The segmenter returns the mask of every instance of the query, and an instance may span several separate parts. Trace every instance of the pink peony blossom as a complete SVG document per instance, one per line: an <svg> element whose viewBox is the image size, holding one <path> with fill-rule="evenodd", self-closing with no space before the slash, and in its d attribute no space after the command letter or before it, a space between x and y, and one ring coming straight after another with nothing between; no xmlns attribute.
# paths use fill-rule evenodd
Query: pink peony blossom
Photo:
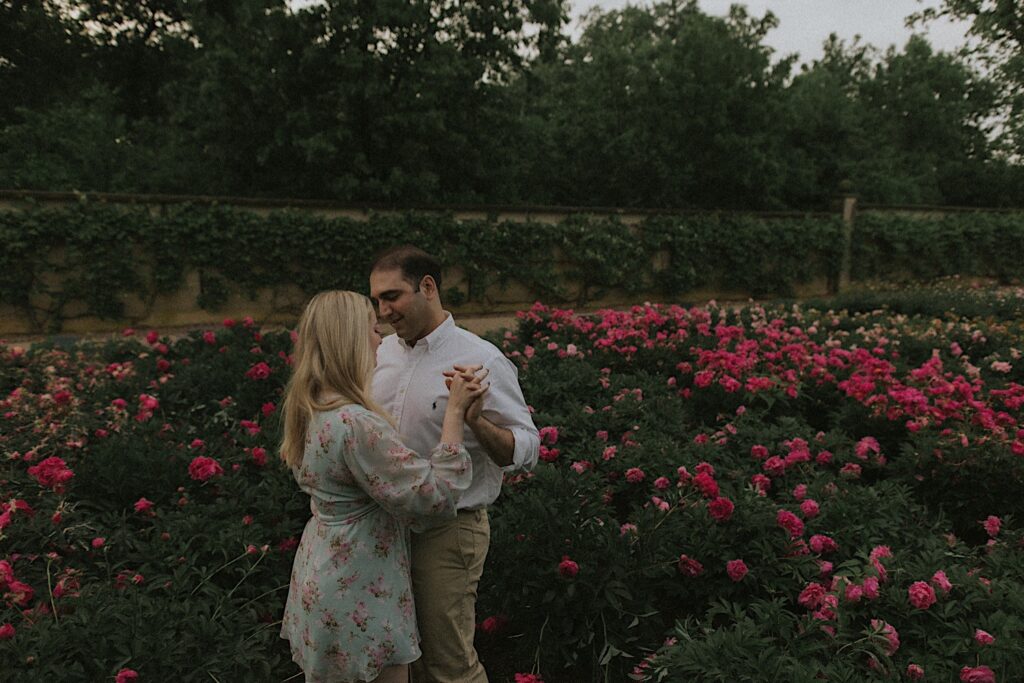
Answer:
<svg viewBox="0 0 1024 683"><path fill-rule="evenodd" d="M251 366L245 373L245 377L251 380L266 380L271 375L272 371L270 367L267 363L261 361Z"/></svg>
<svg viewBox="0 0 1024 683"><path fill-rule="evenodd" d="M826 590L824 586L816 582L811 582L802 590L798 597L798 603L802 606L808 609L816 609L822 602L826 594Z"/></svg>
<svg viewBox="0 0 1024 683"><path fill-rule="evenodd" d="M907 666L906 675L909 680L922 680L924 677L924 668L917 664L912 663Z"/></svg>
<svg viewBox="0 0 1024 683"><path fill-rule="evenodd" d="M73 471L68 468L64 460L56 456L52 456L27 469L27 473L34 478L42 486L53 490L58 493L63 492L64 484L74 477Z"/></svg>
<svg viewBox="0 0 1024 683"><path fill-rule="evenodd" d="M514 676L514 683L545 683L539 674L527 673L516 673Z"/></svg>
<svg viewBox="0 0 1024 683"><path fill-rule="evenodd" d="M776 521L778 525L788 531L792 538L796 538L802 535L804 531L804 526L802 521L794 514L786 510L779 510L777 514Z"/></svg>
<svg viewBox="0 0 1024 683"><path fill-rule="evenodd" d="M993 538L999 534L1001 527L1001 521L999 517L991 515L990 514L982 524L987 534Z"/></svg>
<svg viewBox="0 0 1024 683"><path fill-rule="evenodd" d="M678 571L685 576L696 577L702 574L704 570L703 565L698 561L690 557L685 554L681 554L677 563Z"/></svg>
<svg viewBox="0 0 1024 683"><path fill-rule="evenodd" d="M811 550L818 554L822 554L831 552L835 552L838 548L838 544L830 537L820 534L816 534L811 536L809 543Z"/></svg>
<svg viewBox="0 0 1024 683"><path fill-rule="evenodd" d="M977 644L985 646L993 644L995 642L995 638L987 632L981 629L976 629L974 636L974 639Z"/></svg>
<svg viewBox="0 0 1024 683"><path fill-rule="evenodd" d="M150 501L144 497L142 497L134 503L134 508L135 512L146 512L152 509L154 505L152 501Z"/></svg>
<svg viewBox="0 0 1024 683"><path fill-rule="evenodd" d="M879 589L879 580L874 577L866 577L862 583L863 595L870 600L873 600L878 598L880 594Z"/></svg>
<svg viewBox="0 0 1024 683"><path fill-rule="evenodd" d="M732 581L737 582L742 581L744 577L748 574L748 567L742 559L729 560L726 564L727 573Z"/></svg>
<svg viewBox="0 0 1024 683"><path fill-rule="evenodd" d="M963 683L996 683L996 679L995 674L992 669L986 666L970 667L964 666L959 673L959 680Z"/></svg>
<svg viewBox="0 0 1024 683"><path fill-rule="evenodd" d="M568 555L564 555L558 566L558 570L560 575L566 578L572 578L578 575L580 569L578 564L574 561L570 559Z"/></svg>
<svg viewBox="0 0 1024 683"><path fill-rule="evenodd" d="M912 583L908 590L908 597L911 604L917 609L926 610L936 602L936 596L931 586L922 580Z"/></svg>
<svg viewBox="0 0 1024 683"><path fill-rule="evenodd" d="M945 593L949 593L953 587L943 570L936 571L931 580L934 585L939 588Z"/></svg>
<svg viewBox="0 0 1024 683"><path fill-rule="evenodd" d="M129 683L138 680L139 676L136 671L128 668L123 668L115 675L115 683Z"/></svg>
<svg viewBox="0 0 1024 683"><path fill-rule="evenodd" d="M214 476L219 476L223 474L223 468L215 459L204 456L198 456L193 459L188 468L190 477L194 480L201 481L205 481Z"/></svg>
<svg viewBox="0 0 1024 683"><path fill-rule="evenodd" d="M730 519L734 510L734 504L728 499L720 497L712 500L708 503L708 508L710 516L717 522L724 522Z"/></svg>
<svg viewBox="0 0 1024 683"><path fill-rule="evenodd" d="M501 631L507 623L507 618L499 615L497 616L489 616L481 621L477 628L484 633L489 634L495 634Z"/></svg>
<svg viewBox="0 0 1024 683"><path fill-rule="evenodd" d="M887 654L891 656L900 648L900 642L898 632L891 625L884 621L877 619L871 619L871 628L876 631L880 631L887 641L886 650Z"/></svg>
<svg viewBox="0 0 1024 683"><path fill-rule="evenodd" d="M0 626L0 640L8 640L14 637L16 633L15 627L10 623L5 623Z"/></svg>
<svg viewBox="0 0 1024 683"><path fill-rule="evenodd" d="M710 474L705 471L694 476L693 481L694 485L699 489L704 497L712 499L718 497L719 487L717 483Z"/></svg>
<svg viewBox="0 0 1024 683"><path fill-rule="evenodd" d="M629 483L641 483L645 478L645 474L641 468L633 467L626 470L625 477Z"/></svg>
<svg viewBox="0 0 1024 683"><path fill-rule="evenodd" d="M820 514L820 506L814 499L806 499L801 502L800 507L801 513L805 519L812 519Z"/></svg>

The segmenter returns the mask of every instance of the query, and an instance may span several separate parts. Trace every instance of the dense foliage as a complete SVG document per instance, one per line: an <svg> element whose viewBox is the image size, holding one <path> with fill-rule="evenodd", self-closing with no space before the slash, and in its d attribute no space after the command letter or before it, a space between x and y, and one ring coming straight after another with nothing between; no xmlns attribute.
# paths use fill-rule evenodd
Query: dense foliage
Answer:
<svg viewBox="0 0 1024 683"><path fill-rule="evenodd" d="M1005 69L987 69L954 54L938 53L920 36L884 53L865 45L829 39L822 58L797 70L795 55L775 55L764 40L778 22L770 13L756 18L737 6L726 18L704 14L695 0L679 0L588 14L574 38L567 25L569 0L310 2L279 0L0 0L0 187L220 195L325 198L407 205L414 202L725 208L823 208L844 183L872 202L999 206L1024 204L1024 173L1012 151L1020 117L1006 115L1011 90L1019 100L1019 56ZM1011 31L979 30L980 43L1005 48Z"/></svg>
<svg viewBox="0 0 1024 683"><path fill-rule="evenodd" d="M790 293L800 284L835 277L838 267L841 225L837 218L822 216L767 218L741 214L673 215L653 216L635 229L610 216L573 215L556 224L537 221L463 220L437 213L372 214L366 221L291 211L261 213L222 206L169 206L158 212L86 202L66 208L0 212L0 238L7 246L0 254L0 303L16 306L37 329L55 331L72 315L88 314L108 319L124 319L129 296L151 304L155 295L178 291L186 272L197 271L200 278L199 306L215 311L232 291L254 296L271 289L283 308L301 298L330 287L364 291L371 254L395 244L411 242L437 255L449 268L450 281L442 281L446 302L487 304L500 286L516 283L536 297L582 304L613 290L621 294L655 293L670 298L698 287L727 288L755 294ZM143 305L137 317L144 318L148 307Z"/></svg>
<svg viewBox="0 0 1024 683"><path fill-rule="evenodd" d="M939 311L913 316L877 310L861 314L803 308L641 306L584 316L539 305L522 314L518 329L496 339L516 365L542 435L541 461L533 473L510 476L492 515L493 538L479 605L479 644L495 681L627 680L880 680L894 673L912 680L1017 680L1024 674L1024 539L1019 528L1024 480L1024 364L1020 356L1024 291L1000 294L1002 318L973 319ZM288 371L290 335L227 320L224 327L174 339L127 330L117 341L77 346L0 347L0 668L23 680L156 680L282 680L297 673L277 632L292 554L309 505L274 456L279 396Z"/></svg>

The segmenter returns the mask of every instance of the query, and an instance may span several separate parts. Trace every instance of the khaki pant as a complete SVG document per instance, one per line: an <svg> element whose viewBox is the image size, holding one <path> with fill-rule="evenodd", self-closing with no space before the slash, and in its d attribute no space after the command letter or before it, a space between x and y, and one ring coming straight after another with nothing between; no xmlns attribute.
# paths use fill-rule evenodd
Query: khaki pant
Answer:
<svg viewBox="0 0 1024 683"><path fill-rule="evenodd" d="M486 510L459 511L457 517L422 533L412 535L411 558L414 597L423 656L412 665L413 683L487 683L487 676L473 645L476 624L475 607L478 587L489 545L489 523Z"/></svg>

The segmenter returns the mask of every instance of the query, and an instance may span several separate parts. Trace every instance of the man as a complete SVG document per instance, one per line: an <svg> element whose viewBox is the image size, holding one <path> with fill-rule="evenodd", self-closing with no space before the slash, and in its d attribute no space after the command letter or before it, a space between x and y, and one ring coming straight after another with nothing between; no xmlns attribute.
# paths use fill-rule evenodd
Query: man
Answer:
<svg viewBox="0 0 1024 683"><path fill-rule="evenodd" d="M395 418L404 443L419 453L429 453L439 440L447 398L444 373L482 371L491 385L487 396L467 412L465 445L472 456L473 476L471 487L459 498L457 518L412 537L412 579L423 657L412 666L415 683L486 683L487 677L473 645L477 590L489 544L487 508L500 494L503 471L533 468L539 455L539 436L523 397L515 367L495 346L456 325L440 300L441 275L439 262L424 251L409 245L387 250L375 259L370 276L371 297L377 302L380 321L390 324L396 332L381 343L373 385L374 399Z"/></svg>

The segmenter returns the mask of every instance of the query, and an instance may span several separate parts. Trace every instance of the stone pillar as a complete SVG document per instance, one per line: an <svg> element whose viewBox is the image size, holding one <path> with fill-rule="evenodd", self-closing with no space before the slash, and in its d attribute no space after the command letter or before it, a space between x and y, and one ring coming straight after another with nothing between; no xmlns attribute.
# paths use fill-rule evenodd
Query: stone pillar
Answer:
<svg viewBox="0 0 1024 683"><path fill-rule="evenodd" d="M852 257L852 243L857 201L856 195L846 193L842 198L842 218L843 222L842 237L842 248L837 291L841 292L849 288L851 279Z"/></svg>

